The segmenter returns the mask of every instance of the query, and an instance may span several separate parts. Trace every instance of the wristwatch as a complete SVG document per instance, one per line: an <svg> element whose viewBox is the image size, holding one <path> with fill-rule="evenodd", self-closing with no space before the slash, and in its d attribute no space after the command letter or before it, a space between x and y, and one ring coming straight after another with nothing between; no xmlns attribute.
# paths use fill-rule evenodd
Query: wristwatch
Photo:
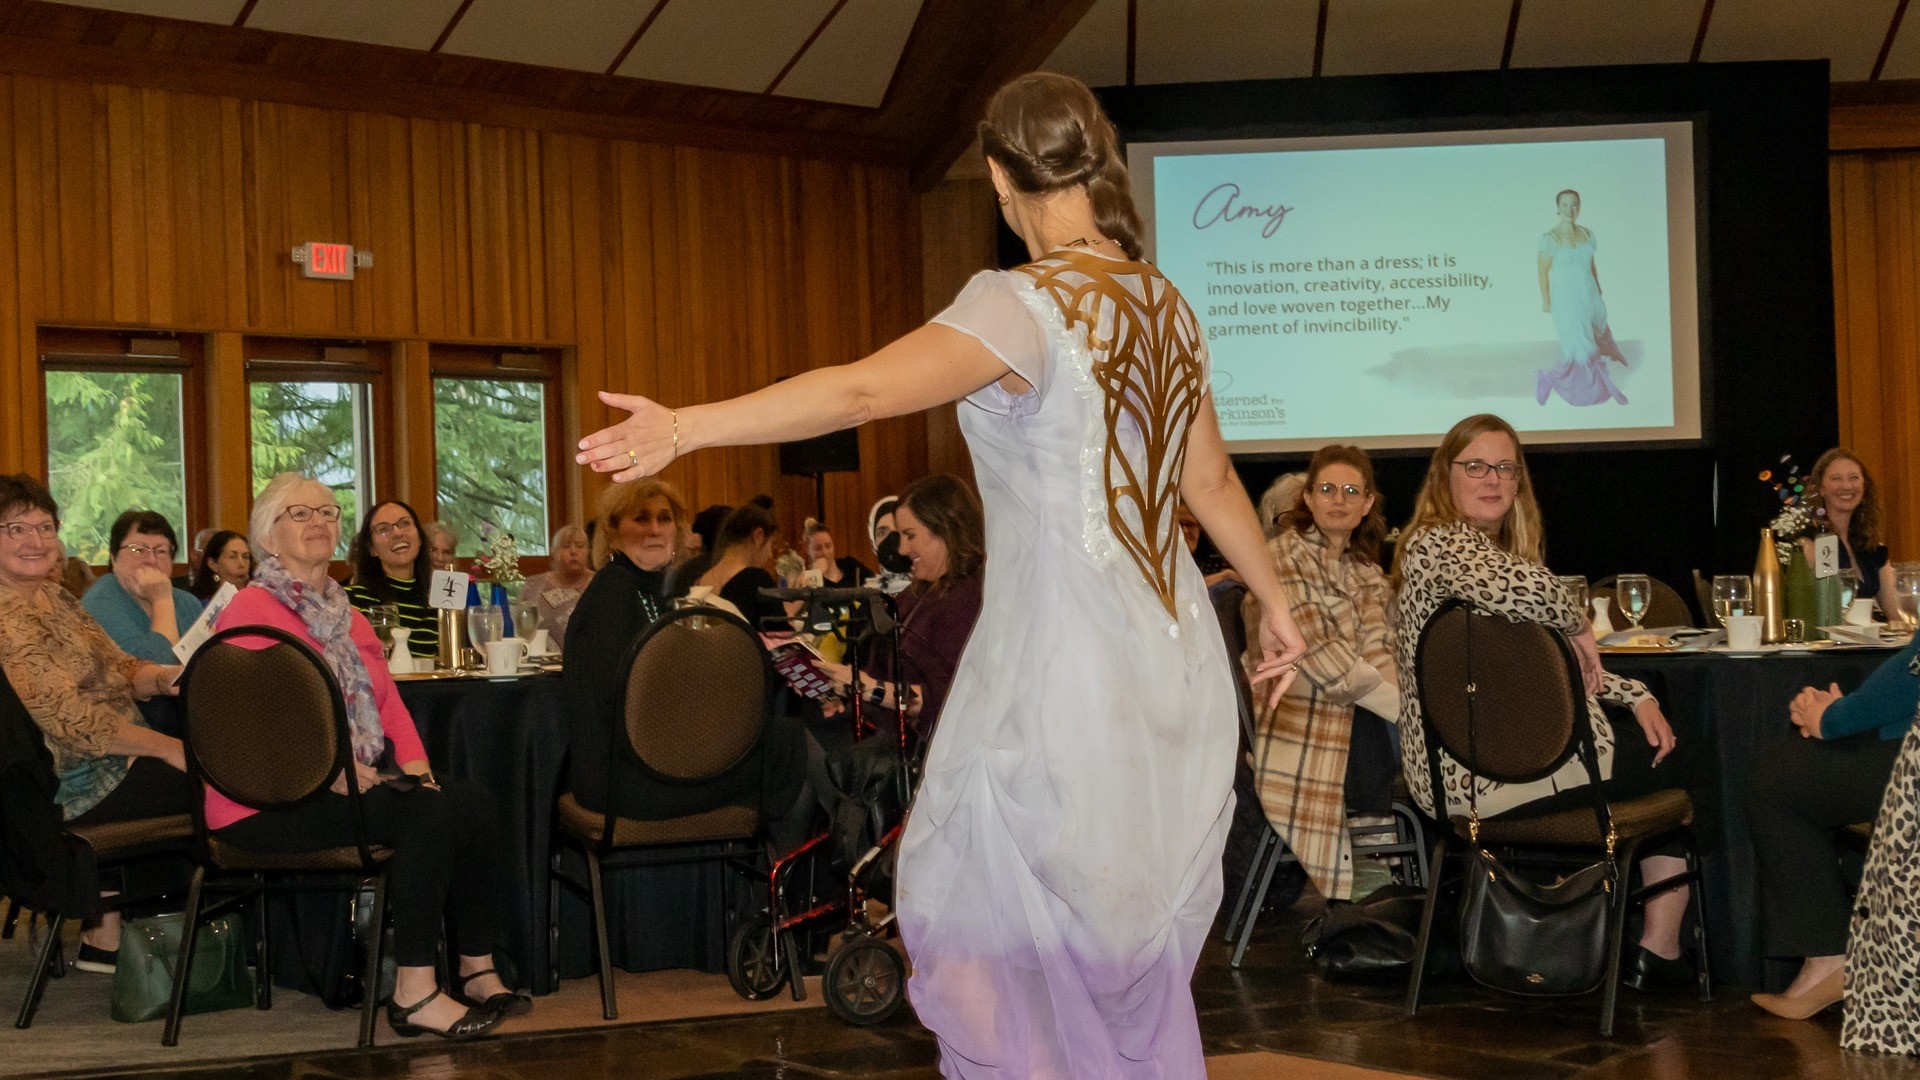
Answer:
<svg viewBox="0 0 1920 1080"><path fill-rule="evenodd" d="M869 693L868 697L870 702L877 706L883 706L886 692L884 683L876 683Z"/></svg>

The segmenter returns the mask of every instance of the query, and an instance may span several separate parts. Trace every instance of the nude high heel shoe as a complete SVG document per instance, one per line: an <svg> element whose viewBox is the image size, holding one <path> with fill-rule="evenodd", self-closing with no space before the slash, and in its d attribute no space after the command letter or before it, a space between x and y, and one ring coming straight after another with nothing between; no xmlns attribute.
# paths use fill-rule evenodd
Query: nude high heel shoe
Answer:
<svg viewBox="0 0 1920 1080"><path fill-rule="evenodd" d="M1753 1002L1764 1010L1778 1017L1795 1020L1807 1019L1843 1001L1843 983L1844 969L1837 969L1806 992L1796 995L1757 993L1752 996Z"/></svg>

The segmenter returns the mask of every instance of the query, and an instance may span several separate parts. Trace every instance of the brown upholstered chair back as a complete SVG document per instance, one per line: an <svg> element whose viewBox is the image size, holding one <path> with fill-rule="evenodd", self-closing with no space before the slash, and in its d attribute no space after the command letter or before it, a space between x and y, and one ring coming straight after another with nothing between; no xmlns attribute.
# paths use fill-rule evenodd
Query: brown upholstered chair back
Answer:
<svg viewBox="0 0 1920 1080"><path fill-rule="evenodd" d="M671 781L693 783L720 776L743 760L761 739L774 674L766 650L753 630L737 616L711 608L687 608L672 612L641 635L631 652L623 706L626 734L632 752L646 768Z"/></svg>
<svg viewBox="0 0 1920 1080"><path fill-rule="evenodd" d="M187 752L201 778L236 802L260 810L295 804L327 787L346 762L345 707L339 689L321 657L304 643L277 628L248 626L231 628L214 635L194 656L182 677L181 699ZM236 637L270 639L266 648L251 648L233 642Z"/></svg>
<svg viewBox="0 0 1920 1080"><path fill-rule="evenodd" d="M1418 692L1430 747L1436 744L1475 775L1498 782L1517 783L1540 779L1556 770L1577 748L1574 739L1586 710L1583 680L1571 649L1559 632L1545 626L1476 612L1458 601L1445 605L1431 617L1421 633L1415 660Z"/></svg>

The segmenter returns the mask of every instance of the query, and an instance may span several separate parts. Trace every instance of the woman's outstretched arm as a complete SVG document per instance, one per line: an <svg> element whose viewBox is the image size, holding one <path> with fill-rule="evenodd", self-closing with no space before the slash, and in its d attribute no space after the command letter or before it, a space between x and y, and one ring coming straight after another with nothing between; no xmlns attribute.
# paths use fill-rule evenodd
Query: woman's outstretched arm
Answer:
<svg viewBox="0 0 1920 1080"><path fill-rule="evenodd" d="M678 455L709 446L754 445L799 440L863 424L871 420L916 412L963 397L1011 374L1009 367L975 337L941 324L927 324L854 363L814 370L730 400L671 410L647 398L601 392L601 400L632 415L581 440L576 460L598 472L613 472L615 481L625 482L656 474Z"/></svg>
<svg viewBox="0 0 1920 1080"><path fill-rule="evenodd" d="M1188 430L1186 456L1180 487L1183 500L1221 553L1236 570L1263 608L1260 643L1266 657L1253 671L1253 681L1277 680L1269 692L1269 704L1275 704L1293 678L1293 666L1306 651L1305 643L1291 616L1289 598L1280 582L1253 507L1227 453L1210 394L1202 398L1199 410Z"/></svg>

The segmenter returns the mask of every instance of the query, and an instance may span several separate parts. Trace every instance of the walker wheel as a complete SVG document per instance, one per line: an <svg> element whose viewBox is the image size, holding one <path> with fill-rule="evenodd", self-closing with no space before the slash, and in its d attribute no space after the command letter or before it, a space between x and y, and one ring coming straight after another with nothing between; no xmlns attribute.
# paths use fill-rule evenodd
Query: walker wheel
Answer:
<svg viewBox="0 0 1920 1080"><path fill-rule="evenodd" d="M786 965L774 963L773 938L770 920L764 916L755 916L740 923L730 939L726 961L728 979L735 992L748 1001L770 1000L787 982Z"/></svg>
<svg viewBox="0 0 1920 1080"><path fill-rule="evenodd" d="M891 1017L905 999L906 969L900 953L882 939L863 934L850 940L829 958L822 980L823 995L828 1009L843 1021L858 1026L876 1025Z"/></svg>

